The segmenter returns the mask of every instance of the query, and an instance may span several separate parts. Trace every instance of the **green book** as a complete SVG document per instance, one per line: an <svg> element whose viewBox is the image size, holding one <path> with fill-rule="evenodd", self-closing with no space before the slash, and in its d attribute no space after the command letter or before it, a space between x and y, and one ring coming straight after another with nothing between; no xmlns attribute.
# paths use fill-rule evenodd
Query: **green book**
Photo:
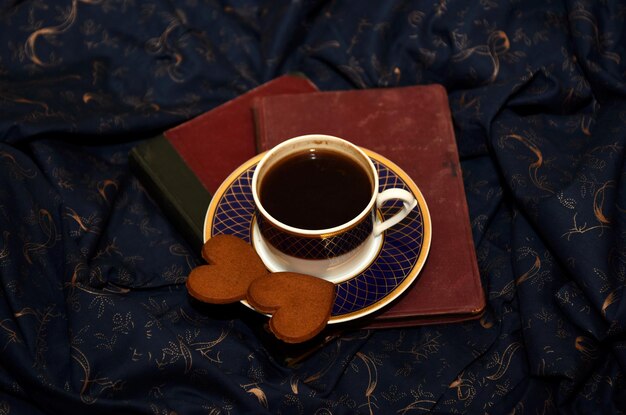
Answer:
<svg viewBox="0 0 626 415"><path fill-rule="evenodd" d="M130 161L131 167L148 192L183 236L195 250L200 250L203 243L203 224L207 207L211 198L211 194L204 186L163 134L135 146L130 153Z"/></svg>

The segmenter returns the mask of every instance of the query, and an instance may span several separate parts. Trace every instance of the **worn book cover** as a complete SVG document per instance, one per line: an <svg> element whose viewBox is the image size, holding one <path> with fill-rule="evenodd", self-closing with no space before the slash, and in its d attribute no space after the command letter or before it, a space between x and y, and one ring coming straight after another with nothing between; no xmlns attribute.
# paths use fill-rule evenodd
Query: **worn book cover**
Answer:
<svg viewBox="0 0 626 415"><path fill-rule="evenodd" d="M258 151L264 151L289 138L305 134L317 133L338 136L382 155L394 162L412 178L425 197L432 219L432 242L429 257L416 282L397 300L370 319L368 327L395 327L431 323L460 321L479 317L486 305L478 269L456 143L446 91L441 85L429 85L361 90L316 92L298 95L287 94L261 98L255 102L255 115Z"/></svg>
<svg viewBox="0 0 626 415"><path fill-rule="evenodd" d="M254 134L254 123L251 107L254 100L260 97L278 94L293 94L316 91L315 85L305 77L300 75L284 75L261 85L219 106L134 147L129 154L131 166L144 186L170 219L192 246L199 252L203 242L203 227L206 211L212 195L226 177L241 164L256 154Z"/></svg>

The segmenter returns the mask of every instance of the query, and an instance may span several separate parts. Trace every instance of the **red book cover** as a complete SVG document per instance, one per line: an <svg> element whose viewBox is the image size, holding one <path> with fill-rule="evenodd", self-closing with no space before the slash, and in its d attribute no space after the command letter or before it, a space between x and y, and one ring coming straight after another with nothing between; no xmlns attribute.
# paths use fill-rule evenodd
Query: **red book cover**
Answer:
<svg viewBox="0 0 626 415"><path fill-rule="evenodd" d="M479 317L486 305L478 269L456 143L446 91L441 85L429 85L362 90L316 92L297 95L278 95L259 99L255 105L258 151L264 151L291 137L314 133L334 135L376 152L394 162L410 176L424 195L430 211L432 222L432 242L428 259L417 280L400 298L384 309L368 322L368 327L396 327L431 323L460 321Z"/></svg>
<svg viewBox="0 0 626 415"><path fill-rule="evenodd" d="M316 86L303 76L295 75L285 75L272 80L188 121L136 146L130 151L129 160L137 176L148 191L171 221L192 246L199 251L203 243L203 224L207 208L213 194L225 178L240 165L256 154L254 122L251 107L252 101L260 97L275 94L292 94L317 91Z"/></svg>
<svg viewBox="0 0 626 415"><path fill-rule="evenodd" d="M225 178L234 170L247 160L256 155L254 120L251 111L252 103L256 98L277 94L292 94L317 91L316 86L309 80L303 76L291 75L284 75L251 90L191 120L164 132L164 135L209 192L214 193Z"/></svg>

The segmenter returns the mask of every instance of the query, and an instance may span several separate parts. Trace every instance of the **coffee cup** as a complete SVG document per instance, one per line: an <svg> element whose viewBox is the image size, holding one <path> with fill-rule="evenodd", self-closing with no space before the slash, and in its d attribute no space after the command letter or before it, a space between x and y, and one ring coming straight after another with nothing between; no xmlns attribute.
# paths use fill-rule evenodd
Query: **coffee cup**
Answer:
<svg viewBox="0 0 626 415"><path fill-rule="evenodd" d="M349 278L371 262L380 250L384 231L402 221L418 203L411 192L396 187L379 192L379 182L378 173L372 161L362 149L346 140L329 135L311 134L288 139L265 153L255 168L252 179L252 194L256 209L252 243L270 271L290 271L310 274L336 282ZM402 207L390 217L383 220L378 212L381 205L390 200L402 201Z"/></svg>

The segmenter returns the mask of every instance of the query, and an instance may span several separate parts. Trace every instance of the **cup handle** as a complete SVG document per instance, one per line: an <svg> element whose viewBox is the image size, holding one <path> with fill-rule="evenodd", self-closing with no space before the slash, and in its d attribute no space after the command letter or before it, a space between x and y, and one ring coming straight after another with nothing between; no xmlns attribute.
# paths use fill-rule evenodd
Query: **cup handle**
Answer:
<svg viewBox="0 0 626 415"><path fill-rule="evenodd" d="M377 209L381 207L383 203L389 200L396 199L403 201L403 207L393 216L381 222L376 217L373 230L374 235L377 236L389 228L397 224L405 218L413 209L417 205L417 201L413 194L405 190L396 188L394 188L385 190L379 194L376 200Z"/></svg>

